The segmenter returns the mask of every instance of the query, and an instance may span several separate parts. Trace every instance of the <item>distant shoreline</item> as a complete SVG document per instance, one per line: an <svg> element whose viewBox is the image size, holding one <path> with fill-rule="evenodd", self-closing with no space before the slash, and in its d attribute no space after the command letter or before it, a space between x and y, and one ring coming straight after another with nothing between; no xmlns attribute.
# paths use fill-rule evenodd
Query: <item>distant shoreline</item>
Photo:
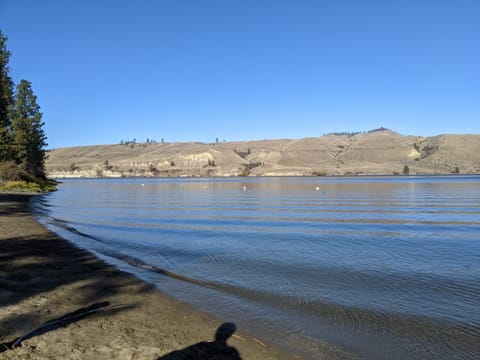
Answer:
<svg viewBox="0 0 480 360"><path fill-rule="evenodd" d="M74 179L85 180L117 179L133 180L134 179L208 179L227 179L232 178L239 179L243 178L247 179L252 178L272 178L276 177L281 178L316 178L320 179L324 178L328 179L337 178L401 178L405 179L419 177L471 177L480 176L480 173L463 174L441 173L436 174L411 174L407 175L379 174L369 175L371 174L345 175L327 175L323 176L303 175L289 175L267 176L261 176L263 175L245 177L239 176L176 176L164 177L156 176L158 177L147 176L103 177L69 177L53 178L61 184L63 179L68 180ZM17 192L14 194L24 194L23 192ZM31 195L37 195L34 193L27 193Z"/></svg>

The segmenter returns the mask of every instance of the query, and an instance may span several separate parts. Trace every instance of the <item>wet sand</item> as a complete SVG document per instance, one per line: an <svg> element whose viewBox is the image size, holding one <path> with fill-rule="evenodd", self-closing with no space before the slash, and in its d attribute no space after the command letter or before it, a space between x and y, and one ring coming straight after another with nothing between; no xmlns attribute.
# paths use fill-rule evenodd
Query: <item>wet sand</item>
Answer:
<svg viewBox="0 0 480 360"><path fill-rule="evenodd" d="M193 309L187 305L173 300L150 285L101 261L89 252L79 249L46 229L35 221L29 211L28 204L30 199L29 195L0 194L0 359L147 359L151 360L194 359L298 359L302 357L273 346L241 329L236 329L234 324L222 324L230 319L218 319ZM213 341L218 328L217 340Z"/></svg>

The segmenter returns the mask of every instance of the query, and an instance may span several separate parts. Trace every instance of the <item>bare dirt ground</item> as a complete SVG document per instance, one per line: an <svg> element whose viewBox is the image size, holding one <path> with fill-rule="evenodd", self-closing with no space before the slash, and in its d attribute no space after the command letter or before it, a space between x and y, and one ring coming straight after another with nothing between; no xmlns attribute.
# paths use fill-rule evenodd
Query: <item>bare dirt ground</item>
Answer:
<svg viewBox="0 0 480 360"><path fill-rule="evenodd" d="M79 249L45 229L34 220L28 210L29 196L0 194L0 359L146 359L151 360L198 359L293 359L301 357L276 348L242 330L236 331L234 324L227 323L195 310L184 304L172 300L136 278L102 262L89 253Z"/></svg>

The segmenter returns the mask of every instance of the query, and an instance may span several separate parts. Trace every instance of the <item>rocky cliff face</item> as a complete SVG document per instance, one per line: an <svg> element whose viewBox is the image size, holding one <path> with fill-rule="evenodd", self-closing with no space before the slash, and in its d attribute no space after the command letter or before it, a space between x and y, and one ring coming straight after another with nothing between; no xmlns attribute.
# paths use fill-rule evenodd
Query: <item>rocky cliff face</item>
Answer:
<svg viewBox="0 0 480 360"><path fill-rule="evenodd" d="M119 177L142 176L152 177L185 176L299 176L322 175L389 175L403 172L406 165L411 174L470 173L480 173L480 135L441 135L433 137L403 136L388 129L369 133L360 133L352 135L329 135L317 138L308 138L293 140L271 140L209 144L199 143L146 143L122 145L109 145L74 147L58 149L49 152L46 168L49 176L54 178L71 177Z"/></svg>

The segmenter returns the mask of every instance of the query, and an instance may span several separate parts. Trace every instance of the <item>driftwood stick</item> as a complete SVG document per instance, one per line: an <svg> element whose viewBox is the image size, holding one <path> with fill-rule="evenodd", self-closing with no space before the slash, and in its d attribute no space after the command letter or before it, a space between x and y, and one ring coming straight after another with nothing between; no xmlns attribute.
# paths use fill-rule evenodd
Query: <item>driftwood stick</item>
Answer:
<svg viewBox="0 0 480 360"><path fill-rule="evenodd" d="M47 331L51 328L57 328L75 321L80 319L105 307L110 305L110 302L106 301L105 302L97 303L70 313L68 313L59 318L51 320L47 322L41 326L21 336L10 342L1 344L0 345L3 349L3 351L0 347L0 352L4 351L6 347L6 349L13 349L21 344L22 341L43 333Z"/></svg>

